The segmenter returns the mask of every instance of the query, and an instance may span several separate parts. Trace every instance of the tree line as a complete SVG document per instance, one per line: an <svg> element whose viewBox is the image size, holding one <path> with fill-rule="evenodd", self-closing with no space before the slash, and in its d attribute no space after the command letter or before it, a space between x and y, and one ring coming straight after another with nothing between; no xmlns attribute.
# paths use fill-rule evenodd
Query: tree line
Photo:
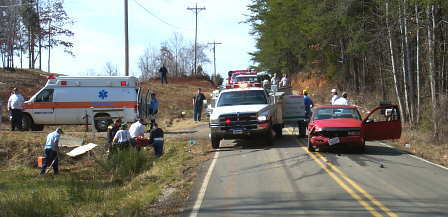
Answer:
<svg viewBox="0 0 448 217"><path fill-rule="evenodd" d="M173 77L180 77L193 75L194 67L194 42L186 41L180 33L173 33L172 37L161 43L160 47L149 46L145 50L143 55L139 58L138 65L142 73L141 79L146 80L152 77L159 77L158 70L163 64L168 70L168 76ZM197 75L194 76L203 76L208 77L204 71L202 66L210 62L210 61L206 53L207 45L199 43L197 45Z"/></svg>
<svg viewBox="0 0 448 217"><path fill-rule="evenodd" d="M447 70L448 64L448 0L322 0L253 0L248 7L251 12L246 22L251 23L252 33L256 38L256 51L251 53L253 60L259 63L253 68L274 72L282 71L291 74L319 69L322 75L355 92L380 92L384 100L398 104L404 121L412 127L420 127L423 123L430 124L435 138L440 138L446 130L441 124L447 120L448 76Z"/></svg>
<svg viewBox="0 0 448 217"><path fill-rule="evenodd" d="M51 58L51 49L59 46L63 47L66 53L73 55L71 48L74 46L70 39L74 34L69 28L73 23L72 19L68 16L63 6L63 0L0 0L0 54L3 68L14 69L16 62L20 62L20 69L27 65L31 69L42 69L42 53L47 51L47 60L48 72L50 72ZM14 60L19 57L19 61Z"/></svg>

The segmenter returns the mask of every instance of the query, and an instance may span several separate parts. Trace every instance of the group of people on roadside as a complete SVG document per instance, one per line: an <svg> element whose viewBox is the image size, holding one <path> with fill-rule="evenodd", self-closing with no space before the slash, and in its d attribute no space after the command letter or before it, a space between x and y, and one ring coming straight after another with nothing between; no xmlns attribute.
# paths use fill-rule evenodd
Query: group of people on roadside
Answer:
<svg viewBox="0 0 448 217"><path fill-rule="evenodd" d="M347 92L343 92L342 95L343 96L339 96L336 89L332 89L331 92L331 97L332 95L331 101L331 105L349 105L348 95Z"/></svg>
<svg viewBox="0 0 448 217"><path fill-rule="evenodd" d="M271 84L272 85L277 85L277 87L281 88L285 88L290 86L288 78L286 73L283 73L283 77L281 78L277 77L277 72L276 74L275 72L270 80L270 82L267 78L262 81L262 84L263 88L269 88Z"/></svg>

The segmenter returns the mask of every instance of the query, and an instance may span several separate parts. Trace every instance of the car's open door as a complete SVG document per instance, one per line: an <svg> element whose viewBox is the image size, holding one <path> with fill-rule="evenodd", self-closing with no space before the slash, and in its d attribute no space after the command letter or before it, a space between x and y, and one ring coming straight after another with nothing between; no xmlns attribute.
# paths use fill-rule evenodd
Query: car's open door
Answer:
<svg viewBox="0 0 448 217"><path fill-rule="evenodd" d="M399 139L401 137L402 125L401 126L400 112L398 106L394 105L385 105L376 108L370 112L368 116L363 120L362 125L363 134L366 141L379 140Z"/></svg>

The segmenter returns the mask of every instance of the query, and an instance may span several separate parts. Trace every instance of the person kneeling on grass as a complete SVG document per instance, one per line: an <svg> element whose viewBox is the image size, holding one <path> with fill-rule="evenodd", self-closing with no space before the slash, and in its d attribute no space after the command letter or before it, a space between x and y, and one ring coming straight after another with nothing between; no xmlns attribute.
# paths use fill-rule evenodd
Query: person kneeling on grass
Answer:
<svg viewBox="0 0 448 217"><path fill-rule="evenodd" d="M128 128L127 124L123 124L121 127L121 128L115 135L112 142L112 147L111 152L115 152L118 147L121 150L126 148L129 147L129 143L131 138L131 136L127 128Z"/></svg>
<svg viewBox="0 0 448 217"><path fill-rule="evenodd" d="M58 164L58 154L59 146L58 146L61 134L63 134L63 132L61 128L57 128L56 131L52 132L53 133L48 134L46 141L45 148L45 159L44 159L40 174L43 175L46 173L47 166L53 167L54 173L54 174L58 174L59 173Z"/></svg>
<svg viewBox="0 0 448 217"><path fill-rule="evenodd" d="M154 147L154 151L156 156L159 157L163 155L164 137L164 133L162 129L160 127L159 129L157 122L156 124L155 122L154 127L150 132L150 136L149 143Z"/></svg>

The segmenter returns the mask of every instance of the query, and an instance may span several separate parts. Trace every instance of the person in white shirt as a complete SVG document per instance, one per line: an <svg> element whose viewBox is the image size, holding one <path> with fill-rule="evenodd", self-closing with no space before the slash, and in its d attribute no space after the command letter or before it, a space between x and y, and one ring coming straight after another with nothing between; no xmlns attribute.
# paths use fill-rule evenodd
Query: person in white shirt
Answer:
<svg viewBox="0 0 448 217"><path fill-rule="evenodd" d="M118 148L122 149L129 146L129 143L132 137L131 136L128 130L128 128L127 124L123 124L120 129L115 135L112 141L112 145L110 148L110 153L113 152Z"/></svg>
<svg viewBox="0 0 448 217"><path fill-rule="evenodd" d="M131 125L129 129L129 132L131 136L131 138L135 138L140 136L144 136L144 121L143 119L139 119L139 120Z"/></svg>
<svg viewBox="0 0 448 217"><path fill-rule="evenodd" d="M333 105L349 105L349 103L348 98L347 100L348 94L345 92L343 92L342 97L340 97L336 100L335 101Z"/></svg>
<svg viewBox="0 0 448 217"><path fill-rule="evenodd" d="M283 76L280 82L280 87L285 87L290 86L288 84L288 82L289 84L288 79L286 74L283 74Z"/></svg>
<svg viewBox="0 0 448 217"><path fill-rule="evenodd" d="M271 79L271 85L278 85L278 78L276 73L274 73L272 78Z"/></svg>
<svg viewBox="0 0 448 217"><path fill-rule="evenodd" d="M336 89L332 89L331 92L332 97L331 100L331 105L334 105L335 102L339 97Z"/></svg>
<svg viewBox="0 0 448 217"><path fill-rule="evenodd" d="M22 112L23 108L24 100L23 96L19 93L18 92L17 88L14 88L10 97L9 98L7 107L12 117L11 122L11 131L13 131L17 128L18 130L22 130L22 119L23 115Z"/></svg>

